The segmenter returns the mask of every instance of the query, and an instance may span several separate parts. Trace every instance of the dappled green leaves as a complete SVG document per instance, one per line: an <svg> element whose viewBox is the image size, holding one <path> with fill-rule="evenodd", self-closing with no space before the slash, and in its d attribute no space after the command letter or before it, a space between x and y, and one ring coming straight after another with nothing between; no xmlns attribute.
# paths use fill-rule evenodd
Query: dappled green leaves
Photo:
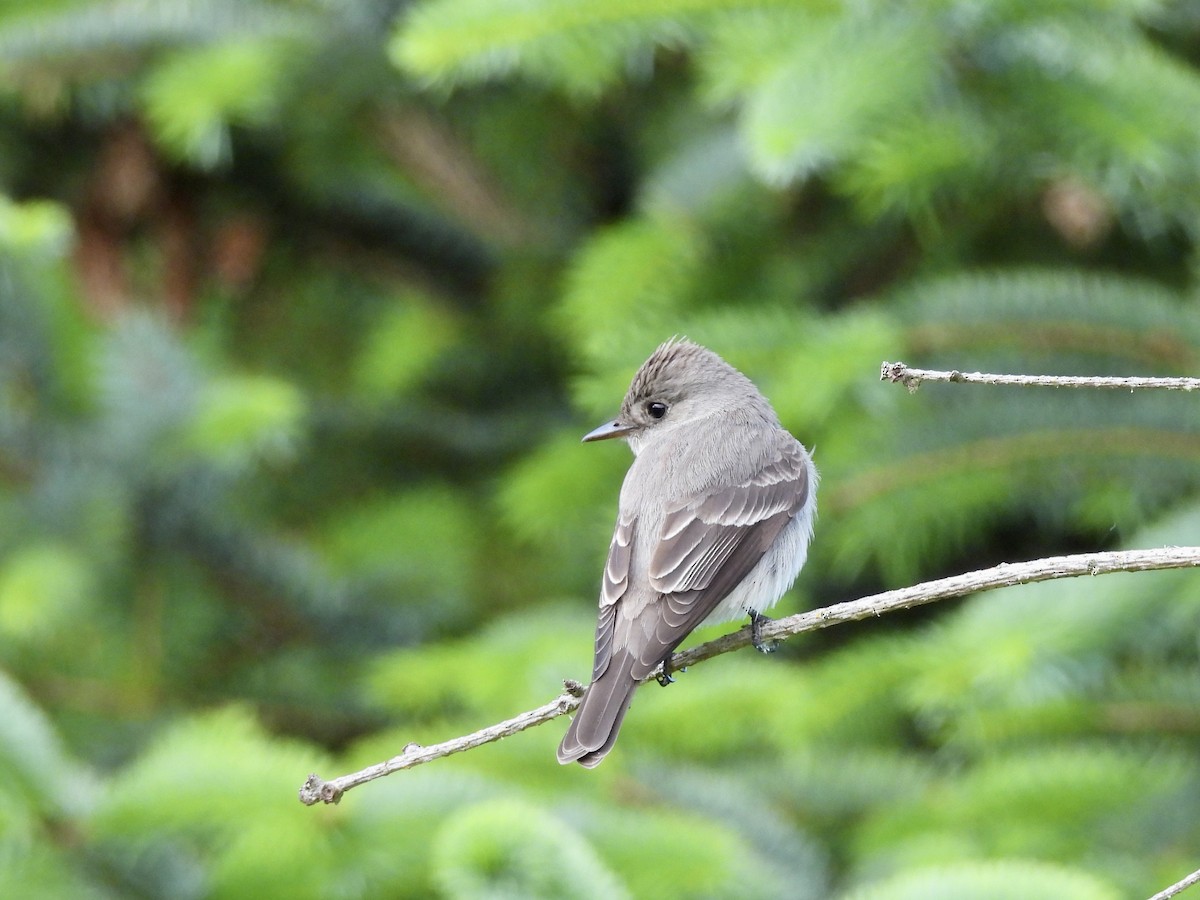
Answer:
<svg viewBox="0 0 1200 900"><path fill-rule="evenodd" d="M631 336L641 333L664 333L678 320L704 260L703 237L685 217L663 214L630 220L594 236L570 273L560 308L560 321L573 339L573 343L591 360L593 367L615 368L616 362L627 366L640 362L641 349L630 345ZM618 403L625 386L611 380L602 386L607 392L607 396L581 398L581 404L600 416L599 403L615 395Z"/></svg>
<svg viewBox="0 0 1200 900"><path fill-rule="evenodd" d="M473 806L448 819L438 833L433 846L433 862L439 888L448 896L562 897L577 900L628 897L617 878L581 838L536 807L505 801Z"/></svg>
<svg viewBox="0 0 1200 900"><path fill-rule="evenodd" d="M973 523L1019 513L1048 522L1074 521L1085 528L1134 527L1200 477L1200 450L1187 396L1164 394L1131 397L1114 392L1029 392L993 390L983 406L969 390L928 388L902 403L904 412L894 431L859 419L834 431L825 445L835 466L856 456L865 463L846 481L827 467L825 502L846 528L840 563L854 567L874 556L901 578L911 562L943 547L961 546ZM968 357L973 368L989 371L1023 370L1050 373L1159 373L1192 371L1200 349L1200 334L1186 301L1152 284L1058 272L1012 271L965 275L915 284L894 300L905 347L895 354L951 369ZM906 528L896 516L925 523L918 529Z"/></svg>
<svg viewBox="0 0 1200 900"><path fill-rule="evenodd" d="M0 673L0 787L6 798L0 809L0 877L6 884L19 885L33 896L71 895L90 898L106 896L71 849L54 844L46 822L79 822L92 811L98 785L92 772L70 755L45 712L7 675Z"/></svg>
<svg viewBox="0 0 1200 900"><path fill-rule="evenodd" d="M478 511L462 496L446 487L429 486L356 506L330 521L325 542L331 563L337 569L382 585L397 604L437 605L442 616L452 618L469 608L469 599L476 587L475 580L482 534L477 519Z"/></svg>
<svg viewBox="0 0 1200 900"><path fill-rule="evenodd" d="M304 409L304 398L288 383L275 378L242 376L213 380L202 389L195 414L187 429L185 443L200 455L221 463L236 464L259 458L269 461L285 460L294 448Z"/></svg>
<svg viewBox="0 0 1200 900"><path fill-rule="evenodd" d="M284 59L283 47L277 44L244 42L230 42L179 53L162 64L146 79L142 93L147 119L160 143L171 154L202 167L211 167L228 160L231 151L229 129L235 125L261 125L267 122L275 104L276 84Z"/></svg>
<svg viewBox="0 0 1200 900"><path fill-rule="evenodd" d="M338 808L299 809L293 792L311 768L329 777L545 704L590 669L597 584L628 449L577 440L615 411L639 361L676 333L712 346L761 387L822 470L816 541L789 610L988 563L1093 548L1195 542L1200 465L1195 396L880 384L879 362L1014 372L1197 375L1197 27L1181 5L1147 0L810 3L674 0L231 3L12 0L0 14L0 65L8 77L0 117L0 192L0 303L0 652L6 666L0 732L0 880L49 896L314 896L1095 897L1147 895L1195 866L1200 590L1192 571L1082 579L1016 588L794 640L773 658L734 653L638 694L617 751L594 773L552 762L565 720L355 790Z"/></svg>
<svg viewBox="0 0 1200 900"><path fill-rule="evenodd" d="M16 256L45 257L60 257L69 243L71 234L71 224L65 210L59 204L43 201L15 203L6 197L0 195L0 251Z"/></svg>
<svg viewBox="0 0 1200 900"><path fill-rule="evenodd" d="M0 678L0 761L6 795L9 799L3 821L5 836L19 837L37 829L37 818L41 815L71 817L88 813L93 805L95 788L91 773L70 756L45 713L9 677Z"/></svg>
<svg viewBox="0 0 1200 900"><path fill-rule="evenodd" d="M409 14L392 46L393 59L419 76L432 82L487 78L514 72L588 96L614 81L637 54L648 52L655 42L685 43L689 17L738 5L730 0L656 0L652 2L582 5L556 0L496 4L474 0L456 0L417 7Z"/></svg>
<svg viewBox="0 0 1200 900"><path fill-rule="evenodd" d="M834 165L855 152L865 136L892 117L912 115L934 91L940 63L939 33L920 17L904 10L892 16L877 8L860 18L823 15L765 16L748 29L734 28L715 39L708 58L725 69L713 74L709 93L718 103L745 98L739 117L752 170L769 183L802 179ZM875 74L879 60L886 60L888 76L885 80ZM764 43L776 50L778 55L763 57L759 49ZM744 66L738 77L729 78L731 65ZM763 30L775 32L764 42Z"/></svg>
<svg viewBox="0 0 1200 900"><path fill-rule="evenodd" d="M1001 3L967 4L872 3L850 7L823 4L725 3L600 4L583 9L555 2L481 4L468 0L443 0L416 8L402 23L392 47L395 60L416 76L440 83L465 83L517 74L579 95L601 90L656 48L696 50L704 100L718 108L735 107L750 170L769 183L785 183L830 171L869 215L897 212L928 226L947 205L977 202L1003 178L1023 194L1049 179L1071 171L1109 199L1134 227L1151 234L1176 224L1194 228L1196 209L1178 191L1196 157L1185 126L1200 100L1193 74L1146 39L1137 18L1154 13L1153 4L1118 4L1101 9L1073 3L1022 9ZM1155 197L1157 215L1143 201Z"/></svg>
<svg viewBox="0 0 1200 900"><path fill-rule="evenodd" d="M224 895L305 891L307 886L333 877L329 826L319 816L297 822L293 817L295 803L289 772L313 768L321 759L313 749L268 738L243 710L232 708L191 719L163 732L134 765L110 782L89 823L94 835L102 841L136 845L161 840L178 843L192 855L209 857L208 890ZM172 878L170 867L160 871L161 877Z"/></svg>
<svg viewBox="0 0 1200 900"><path fill-rule="evenodd" d="M365 684L372 700L392 712L417 721L450 717L449 727L460 727L470 721L516 714L521 708L546 701L546 690L557 690L563 677L583 678L590 665L586 657L590 642L587 632L579 634L579 622L587 623L587 616L565 614L552 607L502 619L470 637L423 648L379 656ZM505 679L495 679L492 673L506 671ZM574 658L567 650L575 648Z"/></svg>
<svg viewBox="0 0 1200 900"><path fill-rule="evenodd" d="M245 824L239 812L250 802L260 822L277 822L294 812L288 770L298 765L302 770L319 764L322 756L309 747L275 740L267 736L244 709L230 708L189 719L164 731L134 764L111 782L91 822L98 833L107 835L164 829L205 841L240 832ZM147 802L156 797L170 801L165 803ZM214 745L221 748L219 753L211 752Z"/></svg>
<svg viewBox="0 0 1200 900"><path fill-rule="evenodd" d="M87 560L70 547L60 544L46 543L22 548L11 555L0 570L0 633L18 640L61 627L82 613L82 607L91 596L93 574Z"/></svg>
<svg viewBox="0 0 1200 900"><path fill-rule="evenodd" d="M366 336L355 367L354 378L358 392L377 402L384 402L419 386L422 380L428 377L430 368L453 347L459 337L460 325L447 310L419 295L411 295L403 298L381 317Z"/></svg>
<svg viewBox="0 0 1200 900"><path fill-rule="evenodd" d="M967 896L985 900L1114 900L1121 895L1112 884L1085 871L1031 861L1014 860L997 863L933 866L900 875L847 895L847 900L950 900Z"/></svg>

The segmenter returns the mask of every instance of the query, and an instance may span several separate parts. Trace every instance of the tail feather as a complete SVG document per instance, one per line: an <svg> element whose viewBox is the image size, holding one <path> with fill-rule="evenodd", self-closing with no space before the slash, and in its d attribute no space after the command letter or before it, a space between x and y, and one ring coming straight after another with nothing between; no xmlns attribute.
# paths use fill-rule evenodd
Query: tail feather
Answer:
<svg viewBox="0 0 1200 900"><path fill-rule="evenodd" d="M634 660L628 652L620 652L614 656L604 673L589 686L579 708L558 749L557 758L563 764L575 761L588 768L595 767L613 747L638 681L631 676Z"/></svg>

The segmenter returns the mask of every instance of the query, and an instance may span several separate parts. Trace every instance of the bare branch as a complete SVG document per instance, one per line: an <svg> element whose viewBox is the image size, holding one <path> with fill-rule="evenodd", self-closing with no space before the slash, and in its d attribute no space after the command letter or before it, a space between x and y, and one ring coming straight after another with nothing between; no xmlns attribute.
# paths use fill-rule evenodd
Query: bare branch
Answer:
<svg viewBox="0 0 1200 900"><path fill-rule="evenodd" d="M1150 550L1119 551L1051 557L1029 562L1005 564L923 583L782 618L762 625L760 634L764 640L783 640L791 636L847 622L860 620L951 598L1003 587L1078 576L1200 566L1200 547L1170 547ZM679 669L751 644L751 628L747 626L738 631L672 656L672 669Z"/></svg>
<svg viewBox="0 0 1200 900"><path fill-rule="evenodd" d="M1200 883L1200 870L1197 870L1176 883L1153 895L1149 900L1167 900L1177 895L1187 888Z"/></svg>
<svg viewBox="0 0 1200 900"><path fill-rule="evenodd" d="M300 790L300 800L308 806L320 801L337 804L345 790L387 775L498 740L551 720L578 707L584 686L572 680L564 680L565 693L549 703L484 729L428 747L413 743L408 744L399 755L355 773L326 782L314 773L310 775Z"/></svg>
<svg viewBox="0 0 1200 900"><path fill-rule="evenodd" d="M1149 377L1067 376L992 374L974 372L966 373L955 370L942 371L913 368L902 362L884 362L881 367L880 380L903 383L911 392L915 392L922 382L970 383L974 384L1040 386L1107 389L1121 390L1158 389L1191 391L1200 389L1200 378L1178 377Z"/></svg>
<svg viewBox="0 0 1200 900"><path fill-rule="evenodd" d="M781 641L792 636L846 622L861 620L950 598L1003 587L1078 576L1200 566L1200 547L1169 547L1157 549L1108 552L1052 557L1024 563L1005 564L886 592L763 623L760 634L765 640ZM300 790L300 800L309 806L319 802L336 803L346 790L383 776L507 737L575 710L583 691L580 683L567 680L565 693L547 704L482 730L428 747L411 744L397 757L328 782L313 773ZM674 672L752 643L750 626L672 656L669 667ZM653 672L643 682L655 679Z"/></svg>

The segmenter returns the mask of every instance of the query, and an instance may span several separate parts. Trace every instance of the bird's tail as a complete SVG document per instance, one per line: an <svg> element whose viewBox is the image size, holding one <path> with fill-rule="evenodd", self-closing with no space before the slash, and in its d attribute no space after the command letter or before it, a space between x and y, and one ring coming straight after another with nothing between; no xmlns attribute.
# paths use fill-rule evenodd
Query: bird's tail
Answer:
<svg viewBox="0 0 1200 900"><path fill-rule="evenodd" d="M614 655L605 671L587 689L580 706L559 747L557 754L558 761L563 764L575 761L588 768L593 768L607 755L615 743L620 727L638 682L632 675L634 660L628 652L619 652Z"/></svg>

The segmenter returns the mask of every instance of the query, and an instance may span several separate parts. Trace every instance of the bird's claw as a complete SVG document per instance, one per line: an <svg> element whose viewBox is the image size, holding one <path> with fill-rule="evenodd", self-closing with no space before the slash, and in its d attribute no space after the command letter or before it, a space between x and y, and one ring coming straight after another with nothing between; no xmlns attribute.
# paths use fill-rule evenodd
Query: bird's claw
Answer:
<svg viewBox="0 0 1200 900"><path fill-rule="evenodd" d="M671 675L667 663L664 662L655 677L659 685L664 687L675 682L675 680Z"/></svg>
<svg viewBox="0 0 1200 900"><path fill-rule="evenodd" d="M669 656L662 661L658 670L654 677L660 685L664 687L675 682L675 680L672 676L671 671L671 657ZM682 672L686 672L688 668L682 667L676 671Z"/></svg>
<svg viewBox="0 0 1200 900"><path fill-rule="evenodd" d="M763 623L769 623L772 619L753 610L749 612L750 619L752 644L760 653L771 653L778 647L776 642L765 642L762 638L761 631Z"/></svg>

